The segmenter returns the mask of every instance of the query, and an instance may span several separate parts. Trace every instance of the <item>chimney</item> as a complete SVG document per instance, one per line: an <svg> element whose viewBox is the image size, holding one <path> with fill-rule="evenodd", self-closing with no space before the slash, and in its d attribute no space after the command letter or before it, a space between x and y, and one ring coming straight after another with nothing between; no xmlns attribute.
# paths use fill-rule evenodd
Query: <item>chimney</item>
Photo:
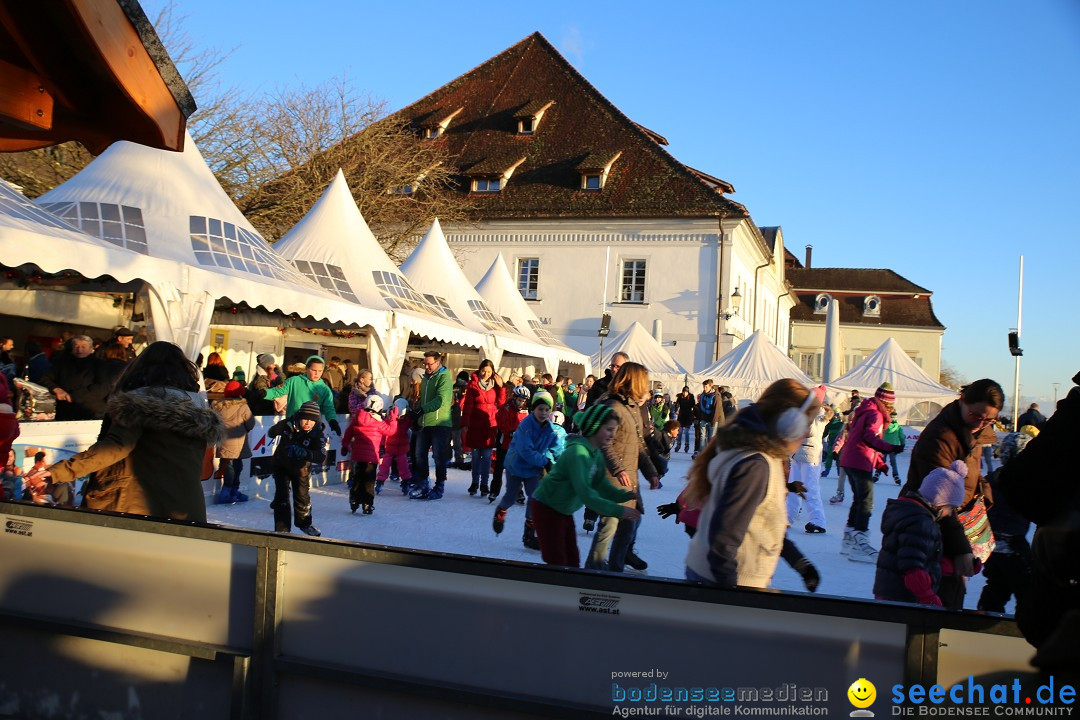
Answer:
<svg viewBox="0 0 1080 720"><path fill-rule="evenodd" d="M805 247L805 268L810 270L811 266L812 250L812 245L808 244Z"/></svg>

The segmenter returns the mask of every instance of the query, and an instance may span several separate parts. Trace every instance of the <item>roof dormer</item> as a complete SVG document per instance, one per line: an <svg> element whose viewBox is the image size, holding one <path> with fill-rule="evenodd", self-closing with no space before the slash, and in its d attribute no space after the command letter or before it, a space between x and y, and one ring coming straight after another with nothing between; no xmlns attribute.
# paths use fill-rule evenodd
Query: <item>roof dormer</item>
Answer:
<svg viewBox="0 0 1080 720"><path fill-rule="evenodd" d="M500 192L505 186L518 166L525 161L526 156L518 156L510 158L491 158L478 163L467 170L466 173L471 179L471 192L489 193Z"/></svg>
<svg viewBox="0 0 1080 720"><path fill-rule="evenodd" d="M606 152L590 153L576 168L581 176L581 189L588 191L601 191L605 185L611 168L621 155L621 151L608 151Z"/></svg>
<svg viewBox="0 0 1080 720"><path fill-rule="evenodd" d="M432 125L428 125L423 128L423 137L426 139L434 139L442 136L445 132L452 120L463 111L464 107L460 107L442 118Z"/></svg>
<svg viewBox="0 0 1080 720"><path fill-rule="evenodd" d="M815 297L814 308L814 314L826 314L832 298L828 293L820 293Z"/></svg>
<svg viewBox="0 0 1080 720"><path fill-rule="evenodd" d="M552 106L554 101L532 101L526 104L513 115L517 123L517 135L530 135L535 133L546 110Z"/></svg>
<svg viewBox="0 0 1080 720"><path fill-rule="evenodd" d="M864 316L873 317L880 317L881 311L881 298L876 295L871 295L864 298L863 314Z"/></svg>

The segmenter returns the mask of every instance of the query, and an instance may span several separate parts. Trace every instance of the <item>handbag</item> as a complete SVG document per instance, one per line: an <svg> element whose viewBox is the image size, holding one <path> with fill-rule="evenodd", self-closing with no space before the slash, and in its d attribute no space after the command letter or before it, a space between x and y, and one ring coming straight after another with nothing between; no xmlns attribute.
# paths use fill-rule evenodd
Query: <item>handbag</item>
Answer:
<svg viewBox="0 0 1080 720"><path fill-rule="evenodd" d="M215 446L207 446L203 459L200 480L205 481L210 480L214 473L214 466Z"/></svg>
<svg viewBox="0 0 1080 720"><path fill-rule="evenodd" d="M964 529L965 534L971 546L974 557L985 563L996 546L996 542L990 525L984 500L981 495L976 495L966 509L961 509L957 516Z"/></svg>

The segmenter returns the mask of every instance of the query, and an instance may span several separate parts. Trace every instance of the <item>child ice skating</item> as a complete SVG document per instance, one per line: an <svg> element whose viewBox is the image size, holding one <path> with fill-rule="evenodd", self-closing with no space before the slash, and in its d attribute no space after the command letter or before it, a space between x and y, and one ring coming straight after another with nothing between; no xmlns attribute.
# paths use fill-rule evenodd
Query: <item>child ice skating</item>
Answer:
<svg viewBox="0 0 1080 720"><path fill-rule="evenodd" d="M574 567L581 566L573 515L585 504L603 516L624 517L635 520L640 518L640 513L633 507L619 505L635 498L634 492L617 488L606 480L606 468L600 448L614 436L618 421L610 407L603 405L595 405L574 417L582 435L569 438L565 451L548 474L540 482L530 503L543 561L547 564Z"/></svg>
<svg viewBox="0 0 1080 720"><path fill-rule="evenodd" d="M498 434L490 490L488 497L489 503L497 500L502 489L502 481L505 462L508 451L513 435L520 423L529 413L527 405L532 395L529 389L523 386L517 386L513 391L504 405L499 410L496 416Z"/></svg>
<svg viewBox="0 0 1080 720"><path fill-rule="evenodd" d="M313 537L319 537L322 533L312 524L310 493L310 474L312 463L321 464L325 458L325 437L322 426L322 419L318 403L311 401L302 404L293 416L277 423L268 430L268 438L281 438L273 456L273 473L275 484L275 495L271 506L274 512L275 532L291 532L290 517L301 531ZM292 492L292 513L290 516L289 499L290 488Z"/></svg>
<svg viewBox="0 0 1080 720"><path fill-rule="evenodd" d="M223 472L223 483L217 498L218 504L225 504L248 501L248 496L240 491L240 476L243 466L243 460L252 457L248 441L248 433L255 427L255 421L245 397L245 386L239 380L231 380L224 386L223 397L210 401L210 406L223 420L226 431L226 440L218 447L217 456L220 460L220 467Z"/></svg>
<svg viewBox="0 0 1080 720"><path fill-rule="evenodd" d="M382 398L375 393L366 397L361 408L353 415L342 439L342 453L352 456L352 484L350 490L350 507L353 513L362 506L364 515L371 515L374 510L377 468L379 464L379 448L384 438L394 435L397 429L398 407L392 406L386 418L382 417L383 403Z"/></svg>
<svg viewBox="0 0 1080 720"><path fill-rule="evenodd" d="M811 424L809 434L792 457L789 484L801 483L804 490L804 496L794 492L789 493L786 500L789 524L794 526L799 515L801 505L805 504L806 518L804 529L806 533L817 534L826 533L826 522L820 490L820 465L823 448L822 434L833 412L831 408L823 406Z"/></svg>
<svg viewBox="0 0 1080 720"><path fill-rule="evenodd" d="M531 398L531 410L515 431L508 450L506 462L507 487L496 508L493 520L493 530L500 535L504 527L507 511L517 500L519 489L523 487L527 496L531 498L546 469L550 469L557 458L555 453L559 438L549 420L554 403L551 393L540 390ZM530 549L540 549L536 541L531 510L527 505L523 544Z"/></svg>
<svg viewBox="0 0 1080 720"><path fill-rule="evenodd" d="M398 411L396 429L385 438L385 451L378 468L376 480L376 494L380 492L383 485L391 474L391 470L395 469L404 492L411 483L412 476L408 461L408 456L410 445L410 432L413 426L412 418L408 415L409 401L400 396L394 403L394 408Z"/></svg>
<svg viewBox="0 0 1080 720"><path fill-rule="evenodd" d="M964 479L967 474L967 465L958 459L948 468L936 468L925 477L917 492L905 491L899 497L888 502L881 521L883 539L878 557L873 592L876 599L918 603L933 606L942 606L938 591L943 572L952 570L943 553L943 537L939 521L955 512L964 501Z"/></svg>

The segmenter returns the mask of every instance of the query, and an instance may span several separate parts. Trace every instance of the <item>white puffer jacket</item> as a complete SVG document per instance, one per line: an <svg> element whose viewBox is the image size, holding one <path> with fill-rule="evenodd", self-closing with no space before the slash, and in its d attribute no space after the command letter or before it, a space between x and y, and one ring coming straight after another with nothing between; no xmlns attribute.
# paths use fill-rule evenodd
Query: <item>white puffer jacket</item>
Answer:
<svg viewBox="0 0 1080 720"><path fill-rule="evenodd" d="M823 444L822 436L827 423L823 408L811 424L809 434L801 446L794 454L792 458L795 461L808 464L820 464L822 458Z"/></svg>

